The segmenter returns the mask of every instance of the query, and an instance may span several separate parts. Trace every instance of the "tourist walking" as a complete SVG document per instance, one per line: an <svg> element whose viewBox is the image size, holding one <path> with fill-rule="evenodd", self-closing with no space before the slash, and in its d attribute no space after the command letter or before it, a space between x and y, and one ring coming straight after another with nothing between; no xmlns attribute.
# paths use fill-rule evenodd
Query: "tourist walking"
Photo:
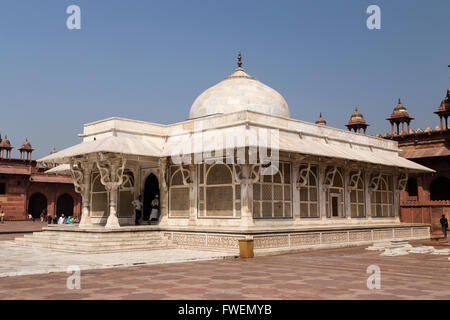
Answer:
<svg viewBox="0 0 450 320"><path fill-rule="evenodd" d="M158 219L159 207L159 196L157 195L154 196L156 197L152 200L151 205L151 212L149 220L149 224L152 222L150 221L155 221Z"/></svg>
<svg viewBox="0 0 450 320"><path fill-rule="evenodd" d="M447 237L448 221L444 214L443 214L440 220L441 225L443 230L444 236L445 237Z"/></svg>
<svg viewBox="0 0 450 320"><path fill-rule="evenodd" d="M142 215L142 209L143 205L142 201L142 197L140 194L137 200L136 198L132 203L133 206L135 211L135 224L139 226L140 222Z"/></svg>

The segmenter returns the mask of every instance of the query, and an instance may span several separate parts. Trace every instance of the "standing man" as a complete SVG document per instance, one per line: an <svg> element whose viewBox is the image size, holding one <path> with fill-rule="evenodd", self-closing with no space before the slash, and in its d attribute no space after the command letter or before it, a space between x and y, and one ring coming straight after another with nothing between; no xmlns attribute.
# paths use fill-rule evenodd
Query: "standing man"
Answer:
<svg viewBox="0 0 450 320"><path fill-rule="evenodd" d="M149 219L148 224L151 224L152 221L156 221L158 220L159 210L159 196L156 194L154 199L152 200L151 205L151 214Z"/></svg>
<svg viewBox="0 0 450 320"><path fill-rule="evenodd" d="M140 220L142 216L142 209L143 205L142 201L142 197L140 194L137 200L132 201L132 205L134 206L135 214L135 223L136 225L140 225Z"/></svg>
<svg viewBox="0 0 450 320"><path fill-rule="evenodd" d="M5 223L4 222L5 214L3 209L1 209L0 214L1 224Z"/></svg>
<svg viewBox="0 0 450 320"><path fill-rule="evenodd" d="M448 237L447 236L448 220L446 218L444 214L443 214L440 220L441 225L443 230L444 236L444 237Z"/></svg>

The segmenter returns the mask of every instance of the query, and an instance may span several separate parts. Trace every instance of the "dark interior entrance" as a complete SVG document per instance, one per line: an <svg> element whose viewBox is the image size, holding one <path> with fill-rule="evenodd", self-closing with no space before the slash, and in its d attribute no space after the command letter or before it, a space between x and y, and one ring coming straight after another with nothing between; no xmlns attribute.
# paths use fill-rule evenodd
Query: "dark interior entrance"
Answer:
<svg viewBox="0 0 450 320"><path fill-rule="evenodd" d="M45 196L43 194L39 193L35 193L30 197L29 202L28 209L28 213L32 215L34 219L35 218L39 218L44 209L47 209L47 200Z"/></svg>
<svg viewBox="0 0 450 320"><path fill-rule="evenodd" d="M144 205L143 220L148 221L151 211L151 203L155 196L160 194L158 178L153 174L150 174L147 178L145 182L144 195L144 199L143 203Z"/></svg>
<svg viewBox="0 0 450 320"><path fill-rule="evenodd" d="M332 215L333 217L337 217L339 216L338 205L338 200L339 200L337 196L331 196L332 208Z"/></svg>
<svg viewBox="0 0 450 320"><path fill-rule="evenodd" d="M65 217L72 216L73 216L74 204L73 198L68 194L63 194L58 198L57 203L57 208L56 212L58 217L64 214Z"/></svg>

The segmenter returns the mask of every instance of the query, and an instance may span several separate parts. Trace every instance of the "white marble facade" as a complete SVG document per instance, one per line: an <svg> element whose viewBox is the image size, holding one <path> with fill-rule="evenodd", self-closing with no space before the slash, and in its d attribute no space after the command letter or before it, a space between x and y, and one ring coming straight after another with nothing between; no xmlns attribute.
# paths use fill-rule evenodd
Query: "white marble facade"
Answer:
<svg viewBox="0 0 450 320"><path fill-rule="evenodd" d="M160 193L160 213L159 226L198 228L204 227L249 229L260 228L298 227L317 225L353 225L398 223L398 192L403 190L409 172L425 172L429 169L399 157L397 142L291 119L288 105L280 94L247 74L239 67L234 74L202 93L195 101L190 111L190 120L168 125L118 118L110 118L85 125L80 144L43 158L41 162L70 163L76 189L82 195L83 205L81 227L100 225L111 228L134 224L134 213L130 202L139 196ZM263 174L268 162L278 168L271 174ZM265 141L269 139L268 150L262 150L261 138Z"/></svg>

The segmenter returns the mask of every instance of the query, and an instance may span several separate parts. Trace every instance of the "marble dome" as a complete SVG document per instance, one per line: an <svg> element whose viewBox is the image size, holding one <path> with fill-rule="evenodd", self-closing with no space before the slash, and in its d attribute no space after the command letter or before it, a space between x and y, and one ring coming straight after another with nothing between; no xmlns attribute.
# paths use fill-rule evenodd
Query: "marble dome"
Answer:
<svg viewBox="0 0 450 320"><path fill-rule="evenodd" d="M234 73L214 86L208 89L198 96L192 105L189 115L189 119L197 118L217 114L231 113L246 110L264 113L266 114L290 118L290 111L287 103L280 93L245 73L242 67L239 58L238 67Z"/></svg>

